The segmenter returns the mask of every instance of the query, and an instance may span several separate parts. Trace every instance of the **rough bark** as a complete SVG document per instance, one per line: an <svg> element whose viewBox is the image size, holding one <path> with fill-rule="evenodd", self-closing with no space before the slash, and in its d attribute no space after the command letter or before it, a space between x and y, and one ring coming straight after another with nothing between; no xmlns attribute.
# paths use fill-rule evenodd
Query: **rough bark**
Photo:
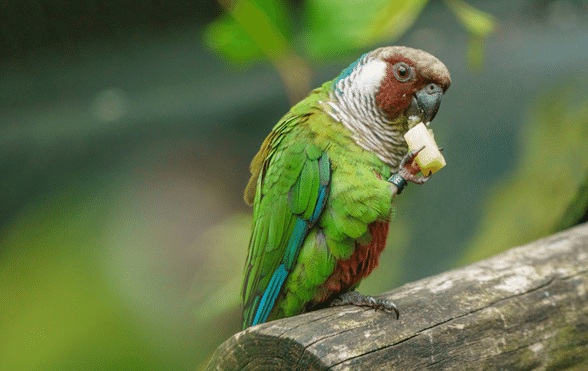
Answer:
<svg viewBox="0 0 588 371"><path fill-rule="evenodd" d="M508 251L486 260L405 285L381 296L394 300L401 313L399 321L387 313L349 306L330 308L255 326L233 336L217 348L207 370L441 370L588 370L588 223L574 228Z"/></svg>

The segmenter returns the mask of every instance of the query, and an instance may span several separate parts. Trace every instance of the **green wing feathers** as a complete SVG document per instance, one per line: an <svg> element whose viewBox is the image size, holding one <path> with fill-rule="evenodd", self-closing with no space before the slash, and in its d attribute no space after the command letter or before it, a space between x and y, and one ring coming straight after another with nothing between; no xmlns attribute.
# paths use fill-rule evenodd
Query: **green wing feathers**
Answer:
<svg viewBox="0 0 588 371"><path fill-rule="evenodd" d="M301 247L309 231L318 218L328 195L328 186L330 182L330 163L327 155L300 131L293 130L294 125L300 125L302 120L309 119L308 115L286 117L274 130L266 140L252 163L252 176L245 192L245 201L254 202L254 223L244 275L243 286L244 327L263 322L276 303L275 299L282 289L283 283L296 264ZM281 142L288 140L288 146Z"/></svg>
<svg viewBox="0 0 588 371"><path fill-rule="evenodd" d="M392 194L387 181L391 170L374 154L364 150L355 143L351 132L328 115L319 101L328 99L328 82L293 108L274 128L251 163L251 177L244 196L246 202L254 206L253 226L243 280L243 328L268 320L300 314L312 300L324 300L328 293L323 285L335 271L336 263L351 258L357 243L370 242L369 225L376 221L388 221L390 216Z"/></svg>

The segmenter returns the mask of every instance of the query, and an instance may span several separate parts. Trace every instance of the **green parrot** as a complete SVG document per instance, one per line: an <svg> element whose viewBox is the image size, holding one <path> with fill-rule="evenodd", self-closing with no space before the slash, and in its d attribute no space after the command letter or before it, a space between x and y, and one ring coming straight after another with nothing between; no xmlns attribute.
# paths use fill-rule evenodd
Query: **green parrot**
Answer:
<svg viewBox="0 0 588 371"><path fill-rule="evenodd" d="M418 174L421 170L414 159L422 148L409 152L403 135L419 122L429 123L437 113L442 96L450 86L450 75L445 65L433 56L421 50L398 46L378 48L363 55L333 80L312 91L309 96L294 106L275 126L252 161L250 169L252 174L244 194L245 201L254 207L252 228L242 285L243 328L327 306L353 304L398 313L393 302L362 295L354 290L360 282L373 271L386 244L394 198L407 185L406 181L422 184L431 177Z"/></svg>

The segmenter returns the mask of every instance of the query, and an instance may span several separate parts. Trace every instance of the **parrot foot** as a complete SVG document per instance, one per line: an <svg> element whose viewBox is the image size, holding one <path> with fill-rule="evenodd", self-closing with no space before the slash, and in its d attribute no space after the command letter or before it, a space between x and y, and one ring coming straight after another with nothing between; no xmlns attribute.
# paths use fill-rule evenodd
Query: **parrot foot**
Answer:
<svg viewBox="0 0 588 371"><path fill-rule="evenodd" d="M350 291L340 295L337 299L334 300L328 305L333 306L351 305L360 306L366 306L372 308L376 311L378 310L382 310L389 313L395 312L397 320L399 317L399 312L395 304L388 300L384 299L376 299L370 296L366 296L356 291Z"/></svg>
<svg viewBox="0 0 588 371"><path fill-rule="evenodd" d="M427 176L421 176L415 175L422 171L415 159L419 152L425 148L423 145L421 148L413 150L407 153L400 163L398 174L403 177L406 181L410 181L419 184L423 184L431 178L431 173Z"/></svg>

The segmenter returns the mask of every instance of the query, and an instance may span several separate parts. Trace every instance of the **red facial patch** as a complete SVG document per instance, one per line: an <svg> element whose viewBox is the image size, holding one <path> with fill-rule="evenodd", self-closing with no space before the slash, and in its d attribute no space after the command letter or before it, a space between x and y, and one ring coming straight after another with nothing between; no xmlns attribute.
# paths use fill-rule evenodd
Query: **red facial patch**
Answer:
<svg viewBox="0 0 588 371"><path fill-rule="evenodd" d="M376 96L376 100L378 107L384 111L389 118L396 117L407 110L412 101L413 95L416 91L416 85L419 81L419 72L411 60L398 55L389 58L385 60L387 63L386 76L382 82L380 90ZM396 79L394 75L394 65L402 61L414 69L415 76L412 80L405 82L401 82Z"/></svg>

